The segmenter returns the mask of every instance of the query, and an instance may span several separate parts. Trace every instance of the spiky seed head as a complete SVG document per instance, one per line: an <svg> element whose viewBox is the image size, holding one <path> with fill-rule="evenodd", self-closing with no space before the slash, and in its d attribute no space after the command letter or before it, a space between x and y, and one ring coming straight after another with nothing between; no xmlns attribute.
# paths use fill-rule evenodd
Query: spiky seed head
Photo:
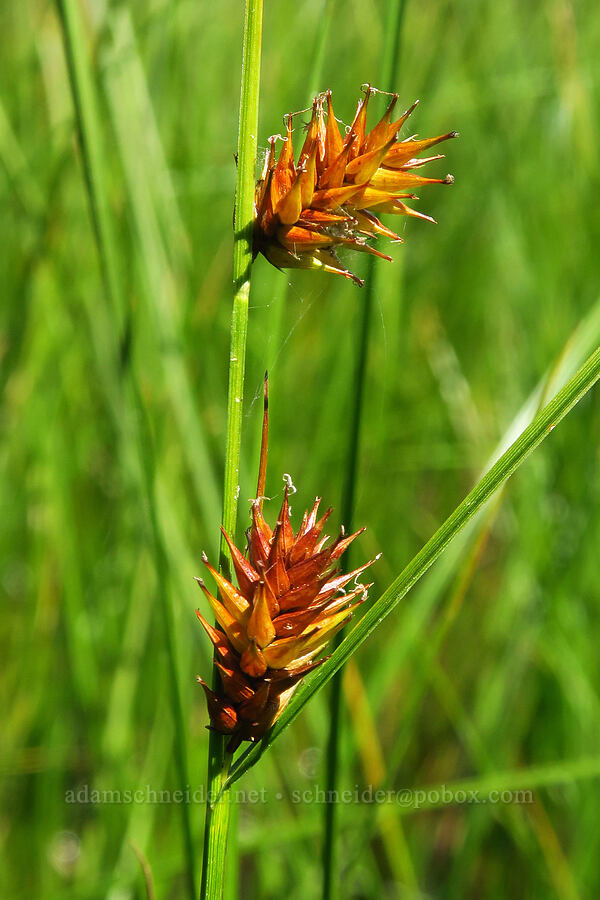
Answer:
<svg viewBox="0 0 600 900"><path fill-rule="evenodd" d="M318 268L343 275L362 286L362 281L342 265L335 252L338 247L347 247L391 261L391 257L372 247L367 240L383 236L401 242L397 234L382 223L374 213L410 216L433 222L432 218L402 202L417 199L412 191L420 185L453 183L453 177L431 178L422 176L418 171L427 163L441 159L441 155L421 157L429 148L458 135L452 132L421 140L414 136L398 141L398 133L417 105L418 100L397 119L392 117L399 96L394 93L382 118L368 131L366 125L369 99L377 90L364 84L364 95L360 101L353 121L343 137L334 114L331 90L315 97L305 139L296 164L293 144L293 113L287 115L286 134L278 159L275 151L276 137L269 138L269 148L255 194L254 254L262 253L277 268Z"/></svg>
<svg viewBox="0 0 600 900"><path fill-rule="evenodd" d="M364 529L347 536L343 530L333 542L321 534L332 509L318 517L320 497L304 515L297 531L292 528L288 498L291 489L286 481L283 501L275 527L271 528L261 513L265 489L268 431L268 391L265 379L265 399L259 473L256 497L251 506L251 522L246 553L242 553L224 531L238 587L213 568L205 554L201 556L217 586L216 596L210 592L201 578L197 579L217 621L213 627L198 610L197 615L214 647L214 658L221 684L220 690L214 691L199 677L206 698L211 728L230 737L228 748L232 753L243 740L258 740L276 720L302 678L324 661L320 656L333 635L345 625L354 611L366 598L369 586L355 581L375 560L370 561L351 572L341 573L337 566L339 558ZM356 585L346 594L343 589L353 580Z"/></svg>

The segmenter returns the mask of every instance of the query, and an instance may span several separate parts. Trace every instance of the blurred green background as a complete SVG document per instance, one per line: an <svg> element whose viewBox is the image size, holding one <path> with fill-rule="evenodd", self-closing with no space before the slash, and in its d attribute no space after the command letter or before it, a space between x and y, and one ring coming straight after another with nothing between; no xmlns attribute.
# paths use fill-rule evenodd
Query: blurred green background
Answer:
<svg viewBox="0 0 600 900"><path fill-rule="evenodd" d="M206 783L206 708L194 675L210 673L209 646L193 614L206 603L194 583L204 549L215 560L221 501L231 296L232 220L243 3L78 0L98 101L121 309L107 303L91 223L58 14L52 2L7 0L0 10L1 397L0 578L2 601L0 896L8 898L142 898L146 888L131 843L150 861L159 897L186 897L180 804L66 803L68 790L178 789L163 610L172 609L191 789ZM454 173L455 187L422 189L420 206L440 223L399 222L405 244L393 247L394 264L378 262L355 523L368 528L355 553L356 564L382 550L371 595L376 598L468 491L536 386L549 394L600 340L599 83L600 12L592 0L407 1L403 20L397 88L402 108L421 98L405 134L461 133L434 174ZM505 790L518 768L532 803L455 803L429 811L353 802L340 807L340 889L342 897L593 897L600 892L598 789L600 714L598 547L600 396L592 391L509 484L500 502L452 547L346 668L342 786L405 789L473 780ZM285 471L296 484L295 516L318 494L340 510L352 392L356 326L365 292L337 277L307 272L279 273L260 258L253 269L239 520L242 536L256 472L263 370L269 364L272 402L267 516L277 514ZM319 897L322 803L294 803L293 793L322 787L328 706L320 695L237 788L266 790L266 801L239 805L239 884L242 897ZM259 147L282 128L283 113L305 107L325 3L265 3ZM336 0L318 88L333 88L336 113L349 122L363 82L378 83L387 12L384 0ZM205 807L197 802L189 808L199 866ZM557 765L545 787L538 767ZM348 256L345 263L363 273L364 260ZM131 374L140 395L122 389Z"/></svg>

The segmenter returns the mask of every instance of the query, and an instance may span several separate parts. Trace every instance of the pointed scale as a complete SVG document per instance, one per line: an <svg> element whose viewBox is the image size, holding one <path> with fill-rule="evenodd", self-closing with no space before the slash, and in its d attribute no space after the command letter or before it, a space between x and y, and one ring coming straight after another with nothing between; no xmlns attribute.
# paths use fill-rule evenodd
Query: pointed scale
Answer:
<svg viewBox="0 0 600 900"><path fill-rule="evenodd" d="M361 598L358 602L333 614L320 622L317 628L310 626L305 630L305 636L304 640L300 639L306 652L325 640L328 640L349 621L354 610L364 602L364 598Z"/></svg>
<svg viewBox="0 0 600 900"><path fill-rule="evenodd" d="M322 592L323 594L332 590L336 591L342 588L352 580L356 578L372 565L380 558L380 553L378 556L351 572L338 575L336 577L332 578L323 585Z"/></svg>
<svg viewBox="0 0 600 900"><path fill-rule="evenodd" d="M211 690L205 682L198 675L197 680L201 685L204 691L206 698L212 727L217 731L224 734L230 734L235 730L238 719L236 711L234 707L224 699Z"/></svg>
<svg viewBox="0 0 600 900"><path fill-rule="evenodd" d="M304 209L301 215L300 222L305 227L325 228L332 225L338 227L340 223L353 224L353 216L344 213L340 214L336 214L324 211L312 209Z"/></svg>
<svg viewBox="0 0 600 900"><path fill-rule="evenodd" d="M378 209L392 201L399 199L399 195L392 191L377 189L369 185L361 187L360 192L355 195L352 202L354 210L360 211L366 209ZM415 199L414 195L407 195L403 194L401 197Z"/></svg>
<svg viewBox="0 0 600 900"><path fill-rule="evenodd" d="M275 636L275 628L270 614L265 583L262 581L256 586L253 601L253 608L250 617L246 626L246 632L249 639L256 644L259 648L263 649L271 643Z"/></svg>
<svg viewBox="0 0 600 900"><path fill-rule="evenodd" d="M223 630L236 651L242 653L247 645L247 640L244 632L242 628L231 613L209 592L201 578L196 578L196 580L208 600L217 621Z"/></svg>
<svg viewBox="0 0 600 900"><path fill-rule="evenodd" d="M306 136L298 160L298 168L302 168L314 151L316 157L318 130L318 98L314 98L312 106L312 114L310 122L307 128Z"/></svg>
<svg viewBox="0 0 600 900"><path fill-rule="evenodd" d="M317 171L318 175L325 169L326 146L326 140L327 132L324 118L323 107L323 94L318 97L317 110Z"/></svg>
<svg viewBox="0 0 600 900"><path fill-rule="evenodd" d="M369 590L373 583L369 583L364 585L360 585L348 594L337 597L328 602L322 611L324 618L332 615L345 607L355 598L361 598L359 602L363 602L367 595ZM354 607L348 607L351 609Z"/></svg>
<svg viewBox="0 0 600 900"><path fill-rule="evenodd" d="M240 591L244 596L251 596L254 584L259 580L259 575L253 567L234 544L223 527L221 525L221 531L227 543L232 559L235 573Z"/></svg>
<svg viewBox="0 0 600 900"><path fill-rule="evenodd" d="M412 159L431 147L450 139L458 137L458 132L452 132L442 135L422 140L414 140L412 139L395 144L391 147L386 156L383 163L386 167L395 168L399 168Z"/></svg>
<svg viewBox="0 0 600 900"><path fill-rule="evenodd" d="M402 242L401 237L387 227L372 213L367 210L361 211L355 211L356 224L361 233L367 235L380 235L385 236L396 242Z"/></svg>
<svg viewBox="0 0 600 900"><path fill-rule="evenodd" d="M226 665L230 665L235 662L235 657L230 645L226 637L222 632L210 625L206 619L202 615L199 610L196 610L197 617L201 623L209 637L214 647L222 662Z"/></svg>
<svg viewBox="0 0 600 900"><path fill-rule="evenodd" d="M342 152L344 144L333 110L332 99L332 93L329 89L326 93L327 101L327 119L325 141L324 168L330 167Z"/></svg>
<svg viewBox="0 0 600 900"><path fill-rule="evenodd" d="M302 535L315 526L317 519L318 511L321 503L321 499L318 495L315 499L313 506L309 514L308 512L305 520L303 517L302 528ZM300 534L296 537L299 538Z"/></svg>
<svg viewBox="0 0 600 900"><path fill-rule="evenodd" d="M290 113L287 120L287 134L277 163L273 171L270 189L272 206L275 211L281 199L290 189L296 173L294 158L292 130L292 116Z"/></svg>
<svg viewBox="0 0 600 900"><path fill-rule="evenodd" d="M365 139L366 125L368 101L372 92L370 85L366 85L365 96L359 102L356 114L351 126L351 131L357 135L357 139L353 146L353 156L357 156L363 152Z"/></svg>
<svg viewBox="0 0 600 900"><path fill-rule="evenodd" d="M263 712L267 703L270 687L267 682L262 682L250 698L243 701L238 710L240 716L247 721L253 722L257 720Z"/></svg>
<svg viewBox="0 0 600 900"><path fill-rule="evenodd" d="M290 587L290 582L286 562L286 557L284 527L283 522L279 522L276 527L270 549L269 557L265 565L265 577L276 598L278 598L287 592Z"/></svg>
<svg viewBox="0 0 600 900"><path fill-rule="evenodd" d="M304 173L299 170L289 190L281 199L276 209L276 214L282 224L292 224L298 220L302 211L302 181Z"/></svg>
<svg viewBox="0 0 600 900"><path fill-rule="evenodd" d="M302 253L308 250L323 248L338 243L337 239L330 235L318 232L298 226L280 226L277 232L277 237L280 242L295 253Z"/></svg>
<svg viewBox="0 0 600 900"><path fill-rule="evenodd" d="M279 607L281 612L288 612L302 609L309 605L319 594L330 575L324 574L306 584L301 585L292 589L285 594L278 598Z"/></svg>
<svg viewBox="0 0 600 900"><path fill-rule="evenodd" d="M285 638L275 640L264 652L265 659L270 669L278 669L285 668L293 664L294 660L297 660L306 654L301 642L295 637Z"/></svg>
<svg viewBox="0 0 600 900"><path fill-rule="evenodd" d="M250 605L247 599L239 592L235 588L228 580L211 565L205 553L203 553L202 558L204 563L213 577L217 585L219 593L222 599L224 604L233 617L239 622L245 622L250 612Z"/></svg>
<svg viewBox="0 0 600 900"><path fill-rule="evenodd" d="M265 562L268 557L272 535L259 509L259 503L255 500L252 504L252 524L247 533L250 559L253 566L256 569Z"/></svg>
<svg viewBox="0 0 600 900"><path fill-rule="evenodd" d="M363 533L367 529L363 527L356 532L348 536L341 534L331 551L331 561L338 559L348 548L355 539Z"/></svg>
<svg viewBox="0 0 600 900"><path fill-rule="evenodd" d="M311 583L317 576L323 574L330 562L332 557L332 548L326 548L319 553L297 564L289 569L288 573L290 588L298 587L302 585Z"/></svg>
<svg viewBox="0 0 600 900"><path fill-rule="evenodd" d="M353 238L342 239L341 243L354 249L359 252L364 252L378 257L387 261L392 262L392 257L380 251L366 243L364 237L357 236Z"/></svg>
<svg viewBox="0 0 600 900"><path fill-rule="evenodd" d="M267 670L267 663L261 650L252 641L241 655L240 666L245 673L254 678L259 678L264 675Z"/></svg>
<svg viewBox="0 0 600 900"><path fill-rule="evenodd" d="M342 187L349 165L349 161L353 145L356 139L356 135L351 132L347 137L339 153L325 170L318 180L318 186L319 190L338 188Z"/></svg>
<svg viewBox="0 0 600 900"><path fill-rule="evenodd" d="M388 140L393 136L397 136L399 131L415 109L419 105L419 100L416 100L402 115L399 119L392 123L389 127L388 136Z"/></svg>
<svg viewBox="0 0 600 900"><path fill-rule="evenodd" d="M353 185L344 186L337 188L331 188L315 191L312 201L312 207L316 209L335 210L340 207L349 202L354 195L360 190L360 186Z"/></svg>
<svg viewBox="0 0 600 900"><path fill-rule="evenodd" d="M346 181L352 181L357 185L367 184L379 168L382 162L394 143L395 138L393 136L389 142L368 152L354 158L346 167Z"/></svg>
<svg viewBox="0 0 600 900"><path fill-rule="evenodd" d="M379 168L370 181L371 186L380 190L391 191L395 191L414 188L414 187L426 184L452 184L454 180L452 176L448 175L444 178L429 178L421 176L401 170L396 170Z"/></svg>
<svg viewBox="0 0 600 900"><path fill-rule="evenodd" d="M290 519L289 496L289 486L287 483L284 490L284 497L277 524L281 527L281 538L284 557L287 561L294 542L294 534Z"/></svg>
<svg viewBox="0 0 600 900"><path fill-rule="evenodd" d="M311 205L317 181L317 170L316 165L318 146L315 142L310 154L303 166L300 180L301 184L301 204L303 209L307 208Z"/></svg>
<svg viewBox="0 0 600 900"><path fill-rule="evenodd" d="M384 114L380 120L371 130L367 135L364 142L364 152L367 153L387 143L391 136L389 132L391 116L398 99L398 94L394 94Z"/></svg>
<svg viewBox="0 0 600 900"><path fill-rule="evenodd" d="M297 538L290 551L289 558L289 564L292 566L306 559L314 550L323 528L332 511L330 506L320 520L311 527L301 536Z"/></svg>
<svg viewBox="0 0 600 900"><path fill-rule="evenodd" d="M315 622L321 611L327 604L327 600L318 606L307 609L302 609L289 613L278 616L274 623L275 627L275 633L277 638L299 636L307 626Z"/></svg>
<svg viewBox="0 0 600 900"><path fill-rule="evenodd" d="M237 668L228 667L217 660L215 664L218 668L225 693L230 699L237 703L250 698L255 693L247 680Z"/></svg>
<svg viewBox="0 0 600 900"><path fill-rule="evenodd" d="M274 688L281 684L281 690L285 690L300 679L323 664L328 657L325 657L318 660L290 669L271 669L266 679Z"/></svg>

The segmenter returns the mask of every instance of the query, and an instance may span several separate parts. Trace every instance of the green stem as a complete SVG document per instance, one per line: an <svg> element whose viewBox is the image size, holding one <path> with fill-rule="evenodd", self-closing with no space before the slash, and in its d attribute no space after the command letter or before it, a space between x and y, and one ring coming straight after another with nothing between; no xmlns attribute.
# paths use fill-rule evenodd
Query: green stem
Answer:
<svg viewBox="0 0 600 900"><path fill-rule="evenodd" d="M313 695L325 685L425 573L462 529L484 506L487 502L600 378L600 346L497 461L356 625L330 657L310 676L293 697L280 718L259 744L253 747L234 768L227 782L229 786L256 763L263 753L295 719Z"/></svg>
<svg viewBox="0 0 600 900"><path fill-rule="evenodd" d="M255 175L257 142L263 0L246 0L238 143L236 200L234 224L234 258L233 262L234 294L231 325L227 426L222 525L229 534L235 534L238 502L243 399L253 234ZM201 898L219 898L223 897L226 847L230 810L230 793L224 788L228 765L224 738L212 731L209 740L208 790L204 842L204 854ZM230 558L226 543L221 540L220 568L229 574Z"/></svg>
<svg viewBox="0 0 600 900"><path fill-rule="evenodd" d="M112 351L114 359L118 359L119 342L126 314L126 305L117 264L117 247L110 208L96 91L86 50L84 32L78 5L74 0L57 0L73 102L85 181L104 288L116 325ZM163 540L156 514L154 479L155 467L150 428L132 366L125 369L127 393L118 397L118 402L132 410L131 424L140 462L142 487L146 496L158 582L158 595L167 655L171 709L175 726L175 759L180 787L185 791L188 785L186 739L176 658L176 646L173 617L168 586L168 564ZM181 810L188 893L192 900L196 897L195 878L195 857L193 846L189 804L180 804Z"/></svg>
<svg viewBox="0 0 600 900"><path fill-rule="evenodd" d="M376 279L375 258L369 257L366 271L364 299L357 320L356 344L357 348L353 395L354 399L348 436L347 462L342 500L342 520L348 532L353 533L353 525L358 467L360 455L360 441L371 321ZM326 758L326 797L335 798L338 784L339 751L342 723L341 707L342 673L337 673L332 680L329 704L329 728ZM389 0L386 27L386 42L382 56L381 79L380 88L387 91L392 90L397 77L402 20L405 7L405 0ZM337 804L334 799L324 805L324 829L322 859L323 869L322 897L326 900L330 900L334 892ZM338 648L343 638L343 632L336 636L334 647ZM348 570L351 568L349 551L345 564Z"/></svg>

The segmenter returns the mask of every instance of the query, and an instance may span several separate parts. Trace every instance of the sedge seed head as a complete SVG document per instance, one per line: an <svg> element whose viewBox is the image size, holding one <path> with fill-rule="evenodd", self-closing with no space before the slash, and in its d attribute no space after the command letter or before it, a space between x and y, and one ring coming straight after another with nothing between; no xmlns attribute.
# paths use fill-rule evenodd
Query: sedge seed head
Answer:
<svg viewBox="0 0 600 900"><path fill-rule="evenodd" d="M198 678L206 696L211 729L230 736L228 748L232 753L241 742L258 740L277 719L302 678L324 661L321 655L331 638L347 623L353 612L366 599L369 586L356 580L376 560L371 560L353 571L341 573L337 564L345 551L364 529L347 536L343 529L333 542L322 533L332 508L319 515L320 498L316 498L311 510L305 512L298 530L294 531L290 519L289 496L292 490L290 477L285 478L284 499L273 529L265 520L262 510L265 491L268 421L267 389L265 381L265 403L259 471L256 498L251 503L251 525L248 531L246 552L242 553L223 529L223 534L230 551L237 587L213 567L204 554L202 559L217 585L216 595L210 592L202 580L197 579L217 621L213 627L198 610L197 615L214 647L215 663L219 673L220 689L214 692L202 679ZM343 591L352 582L351 591Z"/></svg>
<svg viewBox="0 0 600 900"><path fill-rule="evenodd" d="M331 90L319 94L312 103L312 114L297 161L293 149L294 113L286 116L286 134L278 158L275 150L277 137L271 137L262 173L255 190L254 255L262 253L275 267L320 269L342 275L362 285L362 281L342 265L336 254L336 248L346 247L391 261L391 257L372 246L368 240L384 237L401 243L401 238L377 218L383 214L410 216L433 222L431 217L419 212L404 202L415 200L414 189L423 185L453 183L453 177L429 178L420 174L421 167L443 156L421 156L430 148L458 135L452 132L421 140L414 136L398 141L398 133L416 107L416 102L395 120L393 114L399 95L393 94L383 117L367 131L367 110L370 97L378 91L366 84L351 125L342 134L334 114Z"/></svg>

